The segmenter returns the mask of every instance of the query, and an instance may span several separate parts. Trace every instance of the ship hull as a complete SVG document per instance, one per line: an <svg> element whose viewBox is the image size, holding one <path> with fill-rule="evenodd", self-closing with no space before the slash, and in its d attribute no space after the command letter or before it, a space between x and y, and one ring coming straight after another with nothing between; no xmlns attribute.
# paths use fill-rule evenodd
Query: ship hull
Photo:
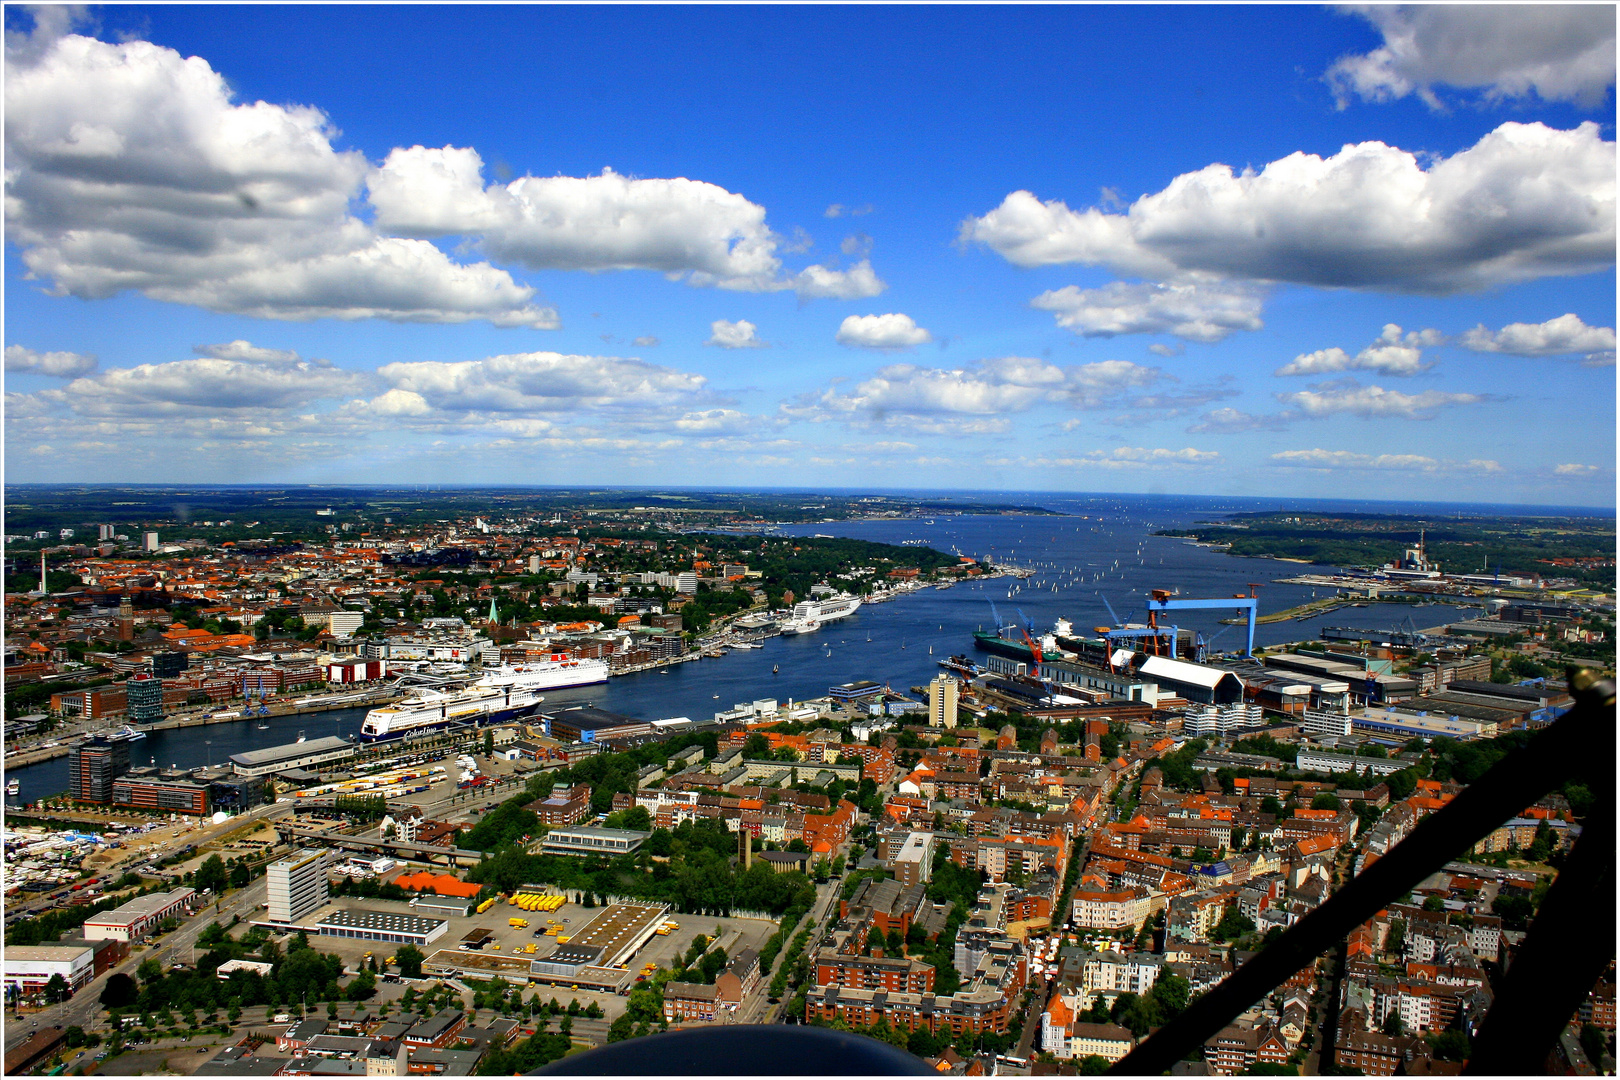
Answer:
<svg viewBox="0 0 1620 1080"><path fill-rule="evenodd" d="M523 718L534 714L542 703L535 701L525 705L488 711L476 717L456 716L437 718L431 717L416 721L409 719L393 721L385 732L369 733L363 729L358 736L359 742L368 743L395 741L409 736L470 723L477 727L482 727Z"/></svg>
<svg viewBox="0 0 1620 1080"><path fill-rule="evenodd" d="M1027 645L1006 640L995 634L980 631L974 633L975 644L978 649L1019 661L1033 664L1034 660L1033 654Z"/></svg>

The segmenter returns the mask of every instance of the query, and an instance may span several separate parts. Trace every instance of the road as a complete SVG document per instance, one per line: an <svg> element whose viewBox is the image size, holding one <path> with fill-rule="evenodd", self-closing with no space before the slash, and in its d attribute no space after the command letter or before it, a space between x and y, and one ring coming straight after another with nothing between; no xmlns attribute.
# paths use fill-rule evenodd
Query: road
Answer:
<svg viewBox="0 0 1620 1080"><path fill-rule="evenodd" d="M830 927L830 914L835 908L841 894L842 878L834 878L825 885L818 887L818 897L808 916L816 922L804 949L805 955L813 956ZM771 979L768 972L760 991L744 1007L735 1022L769 1024L782 1022L784 1008L792 995L784 996L781 1002L770 1004L765 991ZM785 962L786 955L791 946L793 934L784 943L778 962ZM799 931L795 927L794 936Z"/></svg>
<svg viewBox="0 0 1620 1080"><path fill-rule="evenodd" d="M155 957L166 967L176 962L193 960L190 951L197 938L206 927L216 921L226 926L234 915L241 915L246 922L266 896L266 881L261 878L216 903L204 907L151 948L131 954L124 962L91 982L66 1001L27 1016L25 1020L12 1020L6 1024L6 1045L8 1049L28 1037L34 1029L57 1025L65 1027L77 1025L88 1029L97 1018L101 993L111 975L117 973L131 974L144 960Z"/></svg>

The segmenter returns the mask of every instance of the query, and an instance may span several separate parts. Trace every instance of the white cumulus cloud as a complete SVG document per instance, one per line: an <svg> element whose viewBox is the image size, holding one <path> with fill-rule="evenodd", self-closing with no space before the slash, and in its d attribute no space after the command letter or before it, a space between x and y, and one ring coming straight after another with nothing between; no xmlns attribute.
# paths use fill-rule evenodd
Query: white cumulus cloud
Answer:
<svg viewBox="0 0 1620 1080"><path fill-rule="evenodd" d="M697 274L704 283L753 291L769 285L780 267L776 238L765 223L765 208L719 186L689 179L630 179L608 170L592 177L520 177L504 185L483 186L481 157L472 148L395 148L367 180L380 228L421 238L475 233L492 256L534 268L584 270L649 269L674 275Z"/></svg>
<svg viewBox="0 0 1620 1080"><path fill-rule="evenodd" d="M881 315L849 316L844 319L836 335L837 343L847 346L883 350L904 350L934 340L929 331L916 325L910 316L900 313L890 313Z"/></svg>
<svg viewBox="0 0 1620 1080"><path fill-rule="evenodd" d="M1413 376L1433 366L1422 362L1422 346L1442 343L1443 337L1435 330L1424 330L1403 334L1401 327L1392 323L1386 325L1377 341L1352 356L1336 346L1300 355L1273 373L1278 376L1316 375L1355 370L1366 370L1394 376Z"/></svg>
<svg viewBox="0 0 1620 1080"><path fill-rule="evenodd" d="M394 148L382 165L369 173L367 184L380 228L413 237L475 236L491 256L532 268L598 271L636 269L654 270L695 285L754 292L793 290L806 299L821 297L848 298L873 295L883 287L867 263L848 272L816 265L784 278L779 251L805 249L804 236L787 245L765 224L766 208L714 184L686 178L629 179L609 169L589 177L521 177L504 184L484 185L482 157L472 147L429 147Z"/></svg>
<svg viewBox="0 0 1620 1080"><path fill-rule="evenodd" d="M1004 357L962 368L942 369L909 364L889 365L845 391L836 386L820 394L807 394L781 407L784 417L817 421L839 420L863 424L880 423L939 433L1006 430L1005 414L1024 412L1042 401L1077 408L1097 408L1120 401L1131 390L1151 384L1163 377L1159 370L1119 360L1064 367L1032 358ZM981 417L969 425L962 417Z"/></svg>
<svg viewBox="0 0 1620 1080"><path fill-rule="evenodd" d="M39 352L20 345L8 345L4 351L4 370L8 372L40 374L64 378L75 378L93 371L97 365L97 356L66 351Z"/></svg>
<svg viewBox="0 0 1620 1080"><path fill-rule="evenodd" d="M1431 417L1436 410L1447 406L1479 403L1487 400L1484 395L1433 390L1412 394L1385 389L1376 385L1361 386L1352 382L1347 384L1326 384L1303 391L1275 394L1279 401L1296 409L1306 417L1319 417L1340 414L1356 415L1364 418L1383 417L1422 419Z"/></svg>
<svg viewBox="0 0 1620 1080"><path fill-rule="evenodd" d="M1053 312L1058 324L1086 337L1141 333L1166 333L1188 340L1208 343L1219 341L1238 330L1261 330L1262 292L1250 286L1215 282L1145 283L1113 282L1091 290L1072 286L1040 294L1030 302L1032 307Z"/></svg>
<svg viewBox="0 0 1620 1080"><path fill-rule="evenodd" d="M1477 352L1497 353L1526 357L1544 357L1583 354L1590 364L1613 364L1615 355L1616 337L1615 328L1587 326L1575 313L1567 313L1542 323L1512 323L1493 333L1482 324L1464 333L1458 341L1462 346Z"/></svg>
<svg viewBox="0 0 1620 1080"><path fill-rule="evenodd" d="M1482 91L1487 100L1538 97L1546 101L1572 101L1588 107L1602 104L1615 80L1615 19L1612 5L1514 4L1510 5L1431 5L1361 6L1351 9L1372 23L1383 35L1384 44L1368 54L1343 56L1325 75L1342 109L1352 95L1366 101L1385 102L1416 94L1434 109L1445 107L1434 89L1439 86Z"/></svg>
<svg viewBox="0 0 1620 1080"><path fill-rule="evenodd" d="M863 299L879 295L887 286L876 274L868 260L864 259L845 270L819 265L811 265L791 277L789 286L803 299L829 298L834 299Z"/></svg>
<svg viewBox="0 0 1620 1080"><path fill-rule="evenodd" d="M389 363L377 369L377 377L391 389L415 395L432 410L444 413L476 411L499 414L528 413L572 413L580 410L664 409L672 402L691 398L702 391L706 383L703 376L627 358L559 354L554 351L501 355L473 361L449 362L430 361ZM414 407L413 398L394 397L395 407Z"/></svg>
<svg viewBox="0 0 1620 1080"><path fill-rule="evenodd" d="M1554 475L1565 476L1582 476L1591 475L1603 471L1600 467L1595 465L1572 463L1557 464L1553 469Z"/></svg>
<svg viewBox="0 0 1620 1080"><path fill-rule="evenodd" d="M1499 462L1487 459L1475 459L1459 462L1415 454L1369 454L1347 451L1333 451L1317 449L1284 451L1272 454L1269 459L1282 466L1329 470L1334 469L1439 472L1498 473L1504 471Z"/></svg>
<svg viewBox="0 0 1620 1080"><path fill-rule="evenodd" d="M241 338L230 342L194 346L193 352L200 356L226 360L236 360L253 363L291 364L299 362L301 358L296 351L263 348ZM311 362L319 366L329 366L329 361L315 360Z"/></svg>
<svg viewBox="0 0 1620 1080"><path fill-rule="evenodd" d="M758 338L756 325L746 320L730 321L721 319L711 322L711 336L704 344L729 349L756 348L767 347L769 343Z"/></svg>
<svg viewBox="0 0 1620 1080"><path fill-rule="evenodd" d="M1188 433L1207 433L1228 434L1259 430L1285 430L1297 416L1285 413L1264 415L1252 414L1228 406L1212 410L1201 417L1200 422L1187 428Z"/></svg>
<svg viewBox="0 0 1620 1080"><path fill-rule="evenodd" d="M202 357L177 361L108 369L71 381L55 398L78 414L92 416L160 415L174 413L204 416L222 410L256 410L266 413L311 406L317 401L342 397L365 387L365 377L332 367L300 361L268 363L250 360Z"/></svg>
<svg viewBox="0 0 1620 1080"><path fill-rule="evenodd" d="M430 322L484 320L506 326L555 327L556 312L532 303L535 292L487 263L460 265L426 242L382 236L348 211L361 192L368 166L360 152L334 149L335 131L324 114L311 106L234 103L227 83L205 60L139 40L113 44L70 33L44 42L8 35L6 75L6 232L32 275L48 281L54 293L97 299L133 289L159 300L272 319L367 318Z"/></svg>
<svg viewBox="0 0 1620 1080"><path fill-rule="evenodd" d="M1060 201L1041 201L1029 191L1012 192L996 209L962 224L962 241L983 243L1020 267L1068 263L1104 265L1121 274L1167 281L1188 273L1309 285L1447 293L1548 276L1585 273L1613 266L1615 249L1615 148L1590 121L1566 132L1537 123L1504 123L1466 150L1430 162L1379 141L1348 145L1328 158L1297 152L1255 171L1216 164L1176 177L1164 190L1139 197L1124 213L1072 209Z"/></svg>

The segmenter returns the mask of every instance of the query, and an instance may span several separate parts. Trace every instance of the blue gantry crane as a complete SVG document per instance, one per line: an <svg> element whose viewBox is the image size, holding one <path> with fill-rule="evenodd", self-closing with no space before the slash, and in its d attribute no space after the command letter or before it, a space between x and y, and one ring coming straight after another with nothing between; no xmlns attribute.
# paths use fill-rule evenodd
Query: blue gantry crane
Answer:
<svg viewBox="0 0 1620 1080"><path fill-rule="evenodd" d="M1168 590L1152 590L1146 605L1151 625L1156 626L1158 614L1162 612L1196 609L1229 609L1246 613L1247 623L1247 637L1244 656L1252 657L1253 653L1258 601L1253 591L1260 586L1256 583L1250 583L1248 597L1238 594L1231 598L1192 599L1174 598ZM1173 659L1175 637L1171 636Z"/></svg>
<svg viewBox="0 0 1620 1080"><path fill-rule="evenodd" d="M1131 626L1128 621L1133 612L1127 612L1126 617L1121 619L1107 598L1099 594L1115 624L1112 628L1103 626L1096 627L1096 631L1112 645L1122 641L1134 641L1140 639L1153 639L1152 651L1157 653L1161 646L1157 643L1162 640L1168 640L1167 655L1172 659L1176 657L1177 637L1177 627L1160 627L1151 623L1147 626Z"/></svg>

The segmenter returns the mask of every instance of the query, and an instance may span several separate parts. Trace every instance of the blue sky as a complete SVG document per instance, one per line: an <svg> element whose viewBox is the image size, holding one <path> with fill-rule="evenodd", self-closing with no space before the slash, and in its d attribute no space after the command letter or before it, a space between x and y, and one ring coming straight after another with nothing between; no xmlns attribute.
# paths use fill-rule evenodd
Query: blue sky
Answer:
<svg viewBox="0 0 1620 1080"><path fill-rule="evenodd" d="M1614 506L1614 12L1612 8L1019 7L173 7L7 10L6 476L9 481L368 482L888 486L1468 500Z"/></svg>

